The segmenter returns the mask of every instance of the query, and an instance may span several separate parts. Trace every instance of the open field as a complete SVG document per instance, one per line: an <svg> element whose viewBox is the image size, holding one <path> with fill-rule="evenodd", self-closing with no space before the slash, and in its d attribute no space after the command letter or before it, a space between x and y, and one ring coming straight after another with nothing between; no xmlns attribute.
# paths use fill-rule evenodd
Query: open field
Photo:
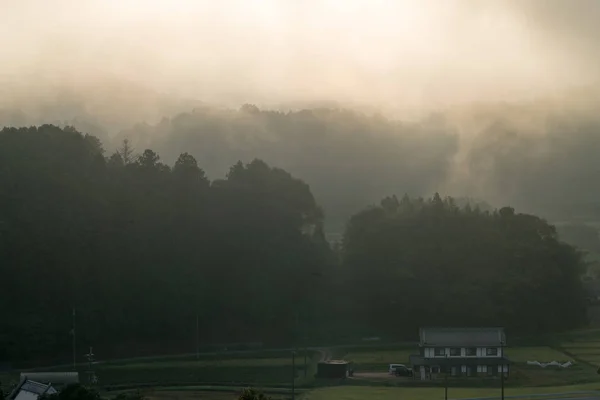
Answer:
<svg viewBox="0 0 600 400"><path fill-rule="evenodd" d="M165 388L150 392L162 398L176 398L174 392L188 386L200 398L229 398L235 387L247 386L281 388L289 387L292 379L292 360L290 350L209 353L201 354L199 359L192 355L124 360L104 361L92 366L101 387L119 390L137 387L144 388ZM507 390L512 391L529 386L534 392L545 392L550 387L560 387L567 391L575 385L596 384L600 387L600 377L596 372L600 362L600 330L587 330L556 337L554 347L542 346L506 347L505 353L513 363L510 375L506 382ZM440 383L393 377L386 374L390 363L408 363L410 355L418 352L417 345L409 346L405 343L389 344L378 346L335 346L330 350L334 358L342 358L351 361L356 374L355 379L345 381L345 388L336 387L331 390L341 390L340 398L352 399L354 391L373 390L381 389L384 397L388 390L396 391L391 393L411 395L415 389L425 397L440 390ZM499 380L486 378L477 379L449 378L453 398L460 398L455 394L464 392L469 396L498 390ZM296 358L296 387L304 385L336 385L340 382L319 381L313 383L317 360L322 356L319 350L308 351L306 380L304 376L304 355L301 350ZM526 365L527 361L553 362L575 361L572 367L564 369L554 367L544 368ZM18 379L18 373L0 375L0 379L5 386ZM222 386L230 388L224 392L202 389L211 386ZM80 369L82 383L87 381L86 366L82 365ZM321 396L322 388L305 396ZM63 366L56 370L71 370Z"/></svg>
<svg viewBox="0 0 600 400"><path fill-rule="evenodd" d="M147 400L180 400L188 399L211 400L236 400L236 394L234 393L217 392L205 391L191 391L187 392L177 391L158 391L146 395Z"/></svg>
<svg viewBox="0 0 600 400"><path fill-rule="evenodd" d="M141 391L147 400L194 399L227 400L236 400L241 392L242 388L223 387L213 386L186 386L188 387L166 388L155 388ZM260 391L264 393L274 400L287 399L291 398L291 389L285 389L256 388ZM112 393L105 393L101 396L106 399L114 399L118 394L124 392L114 392ZM299 398L306 391L296 390L296 397Z"/></svg>
<svg viewBox="0 0 600 400"><path fill-rule="evenodd" d="M260 358L252 359L248 358L242 359L201 360L178 361L174 360L158 362L148 362L125 364L102 364L99 369L106 370L126 370L133 369L176 368L223 367L254 366L254 367L275 366L284 366L291 365L291 357L285 358Z"/></svg>
<svg viewBox="0 0 600 400"><path fill-rule="evenodd" d="M117 365L111 364L98 364L94 369L101 385L114 385L134 383L150 383L158 385L165 384L182 383L191 384L195 383L255 385L289 385L292 377L292 359L288 358L252 358L216 360L177 361L138 363ZM296 376L304 376L304 357L296 357ZM307 362L309 367L315 362L315 353L308 356Z"/></svg>
<svg viewBox="0 0 600 400"><path fill-rule="evenodd" d="M419 400L444 399L444 388L399 388L381 387L347 386L345 387L330 387L317 389L309 392L302 396L301 400L393 400L402 399ZM507 388L505 391L505 396L518 396L531 394L532 395L546 393L559 393L583 391L591 391L600 389L600 382L594 384L536 388ZM483 397L499 396L500 392L498 388L450 388L448 392L448 397L452 399L461 399Z"/></svg>
<svg viewBox="0 0 600 400"><path fill-rule="evenodd" d="M128 387L132 385L142 387L155 386L192 385L275 386L289 386L293 375L291 351L274 352L270 351L266 352L258 351L252 353L238 354L229 353L202 355L198 360L191 356L153 359L131 360L119 360L95 364L91 367L98 379L98 384L102 387ZM312 378L316 371L316 363L320 357L320 352L311 351L307 353L307 368L306 379ZM304 352L299 350L295 362L295 375L297 384L304 382ZM88 377L88 367L82 365L79 369L81 382L87 382ZM18 372L5 378L14 384L18 379ZM58 367L54 370L71 370L71 368Z"/></svg>
<svg viewBox="0 0 600 400"><path fill-rule="evenodd" d="M561 349L572 356L577 361L588 364L596 368L600 366L600 330L596 329L592 329L592 330L578 331L571 333L561 345Z"/></svg>
<svg viewBox="0 0 600 400"><path fill-rule="evenodd" d="M401 363L408 364L410 354L415 354L416 350L404 349L398 350L356 351L346 354L343 358L353 363L353 366L356 371L366 371L381 372L388 371L389 364L394 363Z"/></svg>
<svg viewBox="0 0 600 400"><path fill-rule="evenodd" d="M544 346L539 346L535 347L509 347L505 349L506 356L513 362L518 362L516 363L531 361L547 362L556 361L560 362L573 361L572 357L569 356L559 350Z"/></svg>

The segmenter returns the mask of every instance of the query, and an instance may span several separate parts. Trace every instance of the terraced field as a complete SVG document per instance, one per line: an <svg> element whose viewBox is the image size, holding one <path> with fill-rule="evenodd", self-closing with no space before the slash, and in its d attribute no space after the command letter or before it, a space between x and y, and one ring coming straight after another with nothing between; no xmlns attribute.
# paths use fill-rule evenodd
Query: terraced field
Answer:
<svg viewBox="0 0 600 400"><path fill-rule="evenodd" d="M561 348L575 359L581 362L588 363L593 366L600 367L600 330L594 329L596 330L590 330L573 333L570 338L561 344Z"/></svg>

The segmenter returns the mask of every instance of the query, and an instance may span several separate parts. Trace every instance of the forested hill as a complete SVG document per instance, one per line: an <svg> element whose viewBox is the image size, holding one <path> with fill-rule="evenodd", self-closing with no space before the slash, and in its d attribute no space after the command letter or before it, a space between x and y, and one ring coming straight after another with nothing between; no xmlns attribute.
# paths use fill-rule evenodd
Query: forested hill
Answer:
<svg viewBox="0 0 600 400"><path fill-rule="evenodd" d="M129 139L135 148L153 148L171 163L182 152L188 152L198 158L210 177L222 177L230 166L239 160L248 162L257 157L271 164L280 166L308 182L327 215L328 232L341 232L348 217L365 205L376 202L382 195L400 190L418 194L429 193L444 183L450 173L452 157L457 152L458 138L451 128L436 120L419 123L403 123L376 116L369 116L349 110L329 109L308 109L290 112L260 110L254 105L245 105L238 110L208 108L199 108L189 113L183 113L154 125L140 124L121 132L113 143L114 147L120 146L123 139Z"/></svg>
<svg viewBox="0 0 600 400"><path fill-rule="evenodd" d="M193 350L196 316L201 321L200 338L203 344L244 341L286 345L307 339L312 343L339 341L341 335L357 338L368 335L413 339L420 325L504 325L513 333L527 334L571 328L585 323L580 276L584 268L578 251L560 241L553 227L535 216L516 213L511 207L490 212L437 195L430 199L390 197L354 215L349 221L342 246L330 247L323 237L324 215L307 183L258 159L248 163L231 162L226 178L210 181L191 153L179 154L170 165L162 163L159 155L150 149L135 151L126 143L115 153L105 153L98 138L47 124L41 127L4 129L0 133L0 350L0 361L70 360L72 309L76 309L79 355L91 344L99 358ZM394 160L369 153L369 148L358 141L353 145L357 161L374 166L368 170L383 185L386 177L377 175L376 163ZM413 166L437 176L439 166L431 154L432 166L425 157ZM317 145L315 162L337 166ZM304 139L296 151L309 159ZM416 135L408 143L417 149L422 140ZM292 117L272 115L269 123ZM303 130L313 118L309 116L298 128ZM329 150L342 138L334 134ZM348 189L348 196L361 192Z"/></svg>
<svg viewBox="0 0 600 400"><path fill-rule="evenodd" d="M414 121L394 120L375 114L369 115L345 109L308 109L284 112L264 110L252 105L246 105L237 110L205 107L164 119L156 124L140 124L122 131L109 146L116 149L126 137L138 149L152 148L171 164L181 152L187 152L195 156L212 179L222 177L230 165L240 160L248 162L256 157L283 168L307 182L327 215L327 232L342 232L346 219L366 204L376 204L379 199L391 193L408 193L425 196L437 191L482 199L496 206L511 204L520 209L540 214L557 222L574 217L581 203L595 203L600 196L595 173L600 167L596 153L600 152L600 119L589 108L594 99L583 96L552 103L540 101L522 104L477 106L463 110L451 110ZM600 221L600 213L596 213L594 220Z"/></svg>

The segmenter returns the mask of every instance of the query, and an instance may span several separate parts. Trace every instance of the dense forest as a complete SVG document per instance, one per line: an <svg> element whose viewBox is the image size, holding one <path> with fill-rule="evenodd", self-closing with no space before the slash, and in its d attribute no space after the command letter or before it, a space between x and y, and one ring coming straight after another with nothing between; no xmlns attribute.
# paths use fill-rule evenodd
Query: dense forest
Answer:
<svg viewBox="0 0 600 400"><path fill-rule="evenodd" d="M341 233L348 218L367 204L374 204L390 193L410 193L417 196L427 196L437 191L458 197L465 196L484 200L497 207L508 203L523 211L540 214L557 222L578 217L587 209L596 222L600 222L600 212L589 210L600 194L595 183L600 164L595 156L600 150L600 119L586 108L598 101L572 100L548 104L538 102L510 105L481 106L463 110L450 110L415 119L385 117L374 113L368 114L344 109L318 108L289 111L262 110L252 105L246 105L237 110L199 107L192 112L178 114L155 124L140 124L120 131L110 143L110 148L116 147L127 137L137 148L152 148L171 164L183 152L190 152L200 161L209 177L220 177L238 160L249 162L255 157L283 168L307 182L327 215L326 231ZM572 110L577 101L586 104Z"/></svg>
<svg viewBox="0 0 600 400"><path fill-rule="evenodd" d="M378 207L365 202L347 222L341 243L328 243L323 230L328 214L321 208L307 183L273 164L257 159L245 163L231 160L224 178L209 180L193 146L166 165L157 152L123 141L114 153L106 152L98 138L72 129L46 125L29 128L6 128L0 132L0 291L0 359L17 363L69 360L71 352L71 331L74 308L79 347L93 345L98 358L193 350L197 318L201 343L261 342L272 346L336 340L343 336L379 335L413 340L420 325L505 325L512 333L527 334L585 325L585 307L581 281L585 266L580 251L560 240L554 227L538 217L506 207L491 211L450 197L393 197L393 186L404 181L401 169ZM305 137L294 153L314 158L314 174L330 173L334 182L339 161L326 153L342 140L334 134L330 147L320 148L326 133L308 129L315 117L312 112L283 115L249 110L239 115L287 125L292 117L299 134L314 135L314 148ZM394 175L380 175L375 167L357 172L357 188L339 189L349 200L360 192L361 179L394 180ZM419 167L435 176L444 169L434 152L415 163L406 158L406 171ZM359 166L386 162L356 138L354 158ZM211 149L216 157L227 152L218 146L223 137L205 138L202 160ZM411 142L403 142L405 155L420 149L421 138L415 134ZM197 126L184 115L178 120L183 132L193 132ZM443 135L438 147L452 146L453 138ZM392 153L400 144L390 146L388 161L404 158ZM404 193L424 191L406 184ZM250 146L244 160L254 151ZM279 154L282 160L292 153Z"/></svg>

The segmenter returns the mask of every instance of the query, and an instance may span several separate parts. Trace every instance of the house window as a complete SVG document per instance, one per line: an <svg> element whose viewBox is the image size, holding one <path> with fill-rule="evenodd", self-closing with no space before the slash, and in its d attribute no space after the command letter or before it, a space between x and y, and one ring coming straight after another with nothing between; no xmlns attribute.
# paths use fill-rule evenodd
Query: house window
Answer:
<svg viewBox="0 0 600 400"><path fill-rule="evenodd" d="M436 357L445 356L445 348L435 348L435 353L434 353Z"/></svg>
<svg viewBox="0 0 600 400"><path fill-rule="evenodd" d="M450 356L461 356L461 348L450 348Z"/></svg>
<svg viewBox="0 0 600 400"><path fill-rule="evenodd" d="M465 349L465 355L468 356L473 356L473 357L477 355L477 348L475 347L469 347Z"/></svg>
<svg viewBox="0 0 600 400"><path fill-rule="evenodd" d="M434 374L440 373L440 367L438 366L432 366L431 369L431 373L436 373Z"/></svg>
<svg viewBox="0 0 600 400"><path fill-rule="evenodd" d="M494 366L488 366L487 369L487 375L490 376L494 376L495 374L495 370Z"/></svg>
<svg viewBox="0 0 600 400"><path fill-rule="evenodd" d="M487 348L486 351L486 355L489 356L497 356L498 354L498 349L496 348Z"/></svg>

